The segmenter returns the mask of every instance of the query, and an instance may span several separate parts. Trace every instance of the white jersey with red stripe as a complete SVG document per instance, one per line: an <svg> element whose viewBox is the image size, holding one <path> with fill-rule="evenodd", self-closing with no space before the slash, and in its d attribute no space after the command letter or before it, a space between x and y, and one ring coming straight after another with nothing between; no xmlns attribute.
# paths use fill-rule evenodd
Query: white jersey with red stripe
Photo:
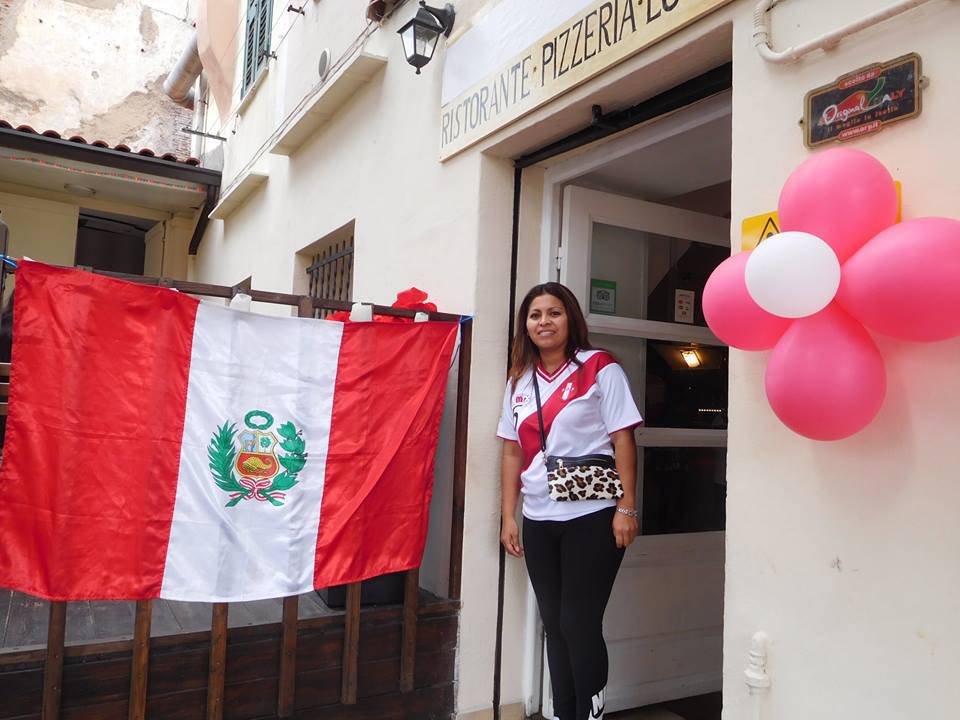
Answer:
<svg viewBox="0 0 960 720"><path fill-rule="evenodd" d="M610 434L622 429L631 429L643 422L632 395L624 371L609 353L601 350L588 350L575 353L579 364L569 360L549 376L540 366L536 368L541 401L547 454L556 456L615 455ZM555 502L549 497L545 459L541 449L532 368L520 378L515 387L508 381L497 435L505 440L520 443L524 458L521 478L523 498L523 516L533 520L570 520L616 504L615 500L586 500Z"/></svg>

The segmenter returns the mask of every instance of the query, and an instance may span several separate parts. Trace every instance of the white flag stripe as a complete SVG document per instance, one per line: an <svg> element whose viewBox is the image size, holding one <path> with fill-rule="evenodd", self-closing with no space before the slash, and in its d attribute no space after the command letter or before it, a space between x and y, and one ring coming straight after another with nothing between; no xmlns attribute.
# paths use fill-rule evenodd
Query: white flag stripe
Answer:
<svg viewBox="0 0 960 720"><path fill-rule="evenodd" d="M298 594L311 590L334 391L343 324L307 319L266 317L203 304L198 309L191 360L177 494L161 592L163 598L207 602L263 599ZM214 434L225 422L236 426L235 447L240 447L240 433L251 430L244 418L252 411L264 411L274 420L266 430L282 441L277 428L291 421L305 439L307 463L297 476L298 483L284 493L281 507L253 496L228 507L232 494L216 486L207 452ZM264 416L250 418L254 425L266 424Z"/></svg>

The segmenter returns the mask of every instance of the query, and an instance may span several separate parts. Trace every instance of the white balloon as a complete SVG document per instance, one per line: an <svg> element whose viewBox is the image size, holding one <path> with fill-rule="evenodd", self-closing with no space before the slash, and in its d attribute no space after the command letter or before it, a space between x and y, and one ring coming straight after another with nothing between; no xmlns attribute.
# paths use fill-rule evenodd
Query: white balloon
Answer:
<svg viewBox="0 0 960 720"><path fill-rule="evenodd" d="M815 314L827 306L837 293L841 277L841 267L837 255L827 243L815 235L789 230L770 237L760 243L748 259L745 268L745 282L749 294L760 307L772 314L787 318L800 318Z"/></svg>

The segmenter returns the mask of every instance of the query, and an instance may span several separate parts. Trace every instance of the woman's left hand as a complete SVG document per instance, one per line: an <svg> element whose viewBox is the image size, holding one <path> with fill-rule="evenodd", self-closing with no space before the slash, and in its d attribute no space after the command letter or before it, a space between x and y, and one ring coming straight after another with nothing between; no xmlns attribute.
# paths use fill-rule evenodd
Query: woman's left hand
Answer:
<svg viewBox="0 0 960 720"><path fill-rule="evenodd" d="M619 512L615 512L612 526L615 539L618 548L626 548L633 542L638 532L638 522L636 518L631 517Z"/></svg>

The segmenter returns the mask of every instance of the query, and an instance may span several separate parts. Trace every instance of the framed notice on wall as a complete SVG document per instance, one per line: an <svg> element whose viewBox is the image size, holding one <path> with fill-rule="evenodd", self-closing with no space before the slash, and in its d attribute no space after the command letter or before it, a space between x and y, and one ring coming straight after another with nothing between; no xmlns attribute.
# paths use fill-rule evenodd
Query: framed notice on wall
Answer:
<svg viewBox="0 0 960 720"><path fill-rule="evenodd" d="M891 123L915 117L921 113L921 60L919 55L913 53L885 63L866 66L841 77L832 83L815 89L808 93L805 100L804 127L804 143L811 148L834 141L846 141L881 130Z"/></svg>
<svg viewBox="0 0 960 720"><path fill-rule="evenodd" d="M682 289L677 289L675 292L675 301L674 322L692 324L694 323L694 313L695 291Z"/></svg>
<svg viewBox="0 0 960 720"><path fill-rule="evenodd" d="M616 315L616 301L617 285L615 281L604 280L600 279L591 279L590 300L590 313Z"/></svg>

